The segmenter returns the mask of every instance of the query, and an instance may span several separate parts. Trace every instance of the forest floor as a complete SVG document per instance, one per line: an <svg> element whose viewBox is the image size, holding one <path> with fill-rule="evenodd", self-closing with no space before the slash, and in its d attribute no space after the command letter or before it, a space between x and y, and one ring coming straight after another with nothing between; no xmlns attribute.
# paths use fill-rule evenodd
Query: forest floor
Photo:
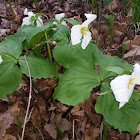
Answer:
<svg viewBox="0 0 140 140"><path fill-rule="evenodd" d="M97 95L92 92L90 98L86 101L76 106L64 117L64 113L69 109L69 106L53 100L52 96L57 83L53 78L48 78L46 79L34 80L41 92L43 92L48 99L50 106L47 105L44 100L41 96L35 93L32 94L32 97L30 109L30 118L26 125L24 140L43 140L86 140L101 140L105 132L103 128L105 122L102 115L96 113L94 105L97 101ZM131 23L131 10L127 8L129 15L125 14L123 3L115 0L112 4L112 8L110 5L106 7L102 6L102 12L101 21L105 21L100 24L99 31L97 26L92 26L91 29L93 40L95 40L101 51L108 55L122 57L122 45L125 41L126 49L123 57L131 64L138 63L140 64L140 51L139 47L140 43L140 35L135 34L133 29L128 30L128 23ZM82 23L84 13L91 13L91 4L88 2L79 3L79 4L74 1L52 0L43 0L38 3L38 10L34 3L30 1L25 2L21 1L21 3L17 2L12 2L12 8L15 15L12 15L8 1L0 0L0 43L4 37L13 34L21 27L22 21L24 17L24 9L27 8L35 13L42 13L46 15L49 19L54 18L55 14L64 12L66 18L74 18ZM0 102L0 136L1 140L16 140L20 139L20 132L18 125L19 124L18 117L21 121L23 123L26 112L28 100L29 89L29 85L23 80L16 92L10 94L12 105L6 97L2 98ZM120 132L108 124L110 130L106 134L107 140L130 140L131 138L130 133L124 132ZM113 39L111 47L110 45L110 28L109 24L108 19L104 18L103 14L113 15L115 16L113 26ZM56 129L56 117L59 127L63 134L63 139L60 134ZM136 140L140 140L139 130L137 132L135 138ZM94 11L98 10L94 7ZM102 92L99 90L95 91L97 92ZM130 34L132 35L130 39ZM95 22L97 23L97 19Z"/></svg>

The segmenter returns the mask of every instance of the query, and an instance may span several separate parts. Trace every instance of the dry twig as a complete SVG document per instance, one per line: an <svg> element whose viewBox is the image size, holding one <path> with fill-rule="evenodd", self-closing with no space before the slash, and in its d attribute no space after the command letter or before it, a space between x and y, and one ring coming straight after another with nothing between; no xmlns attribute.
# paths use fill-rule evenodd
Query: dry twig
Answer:
<svg viewBox="0 0 140 140"><path fill-rule="evenodd" d="M29 97L27 109L26 114L24 121L23 129L22 132L22 136L21 140L23 140L24 136L25 128L28 116L29 108L30 108L31 98L32 84L31 74L30 71L28 63L26 57L26 55L24 55L25 61L28 69L30 81L30 88Z"/></svg>

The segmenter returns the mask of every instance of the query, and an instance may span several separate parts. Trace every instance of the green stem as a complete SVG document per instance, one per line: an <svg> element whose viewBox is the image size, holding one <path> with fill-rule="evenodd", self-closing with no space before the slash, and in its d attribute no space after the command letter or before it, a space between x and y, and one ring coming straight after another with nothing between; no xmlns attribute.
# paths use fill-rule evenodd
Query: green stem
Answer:
<svg viewBox="0 0 140 140"><path fill-rule="evenodd" d="M12 102L9 94L8 93L7 97L11 105L12 105Z"/></svg>
<svg viewBox="0 0 140 140"><path fill-rule="evenodd" d="M10 9L13 16L14 16L14 14L11 4L11 0L9 0Z"/></svg>
<svg viewBox="0 0 140 140"><path fill-rule="evenodd" d="M43 94L34 82L32 79L33 88L34 87L35 88L45 101L46 102L49 107L50 105L50 104L44 93ZM23 75L22 75L25 80L27 83L28 85L29 83L29 82L25 76Z"/></svg>
<svg viewBox="0 0 140 140"><path fill-rule="evenodd" d="M49 57L50 62L52 62L51 50L50 49L49 43L47 43L47 46ZM44 31L46 40L47 42L48 38L46 31ZM37 19L41 24L43 27L43 24Z"/></svg>
<svg viewBox="0 0 140 140"><path fill-rule="evenodd" d="M49 56L50 62L52 62L51 50L50 49L49 43L47 43L47 47ZM45 35L46 41L48 39L47 34L45 31Z"/></svg>

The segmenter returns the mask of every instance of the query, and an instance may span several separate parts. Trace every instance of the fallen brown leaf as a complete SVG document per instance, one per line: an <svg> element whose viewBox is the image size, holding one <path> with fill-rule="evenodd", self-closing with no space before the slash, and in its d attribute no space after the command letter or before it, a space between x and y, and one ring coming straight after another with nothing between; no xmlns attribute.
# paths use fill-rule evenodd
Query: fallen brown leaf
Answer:
<svg viewBox="0 0 140 140"><path fill-rule="evenodd" d="M55 124L51 124L53 123L49 124L46 124L44 127L45 129L52 138L56 139L57 137L57 133Z"/></svg>
<svg viewBox="0 0 140 140"><path fill-rule="evenodd" d="M17 140L16 137L9 134L7 134L3 137L2 138L1 140Z"/></svg>
<svg viewBox="0 0 140 140"><path fill-rule="evenodd" d="M18 102L15 103L15 104L8 108L9 109L5 112L10 113L11 113L14 118L14 123L17 124L18 124L17 118L20 112L20 108L18 106Z"/></svg>
<svg viewBox="0 0 140 140"><path fill-rule="evenodd" d="M6 131L6 129L10 128L10 127L14 120L14 118L11 113L7 112L3 113L1 113L0 116L0 139L5 135Z"/></svg>

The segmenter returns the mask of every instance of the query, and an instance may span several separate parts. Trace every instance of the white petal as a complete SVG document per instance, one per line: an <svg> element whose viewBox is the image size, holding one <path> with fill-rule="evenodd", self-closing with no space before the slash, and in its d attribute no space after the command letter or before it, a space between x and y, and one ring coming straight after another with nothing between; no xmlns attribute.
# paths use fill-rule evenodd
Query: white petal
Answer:
<svg viewBox="0 0 140 140"><path fill-rule="evenodd" d="M92 18L96 19L97 17L97 15L95 14L86 14L85 12L85 15L87 19Z"/></svg>
<svg viewBox="0 0 140 140"><path fill-rule="evenodd" d="M110 84L111 86L111 88L115 97L115 98L119 103L120 101L120 106L123 107L121 106L128 102L131 96L135 85L133 84L132 84L129 85L129 80L130 80L131 76L132 75L121 75L123 76L119 76L112 80ZM128 89L128 84L129 86L129 88Z"/></svg>
<svg viewBox="0 0 140 140"><path fill-rule="evenodd" d="M132 81L136 84L140 85L140 65L138 63L133 66L134 67L134 71L131 75L132 78L137 78L133 80L135 81Z"/></svg>
<svg viewBox="0 0 140 140"><path fill-rule="evenodd" d="M87 35L84 34L82 41L82 44L81 45L83 49L85 49L89 43L91 39L92 39L91 34L90 32L86 32Z"/></svg>
<svg viewBox="0 0 140 140"><path fill-rule="evenodd" d="M83 22L82 27L88 27L88 26L91 22L97 18L97 15L93 14L85 14L85 15L87 18L87 20Z"/></svg>
<svg viewBox="0 0 140 140"><path fill-rule="evenodd" d="M28 15L28 10L29 9L25 8L24 13L24 15Z"/></svg>
<svg viewBox="0 0 140 140"><path fill-rule="evenodd" d="M120 102L119 107L119 109L127 103L125 102Z"/></svg>
<svg viewBox="0 0 140 140"><path fill-rule="evenodd" d="M34 16L36 15L32 12L28 12L28 17L32 18L30 17Z"/></svg>
<svg viewBox="0 0 140 140"><path fill-rule="evenodd" d="M71 37L72 45L75 45L80 43L81 41L82 36L81 29L81 25L74 25L71 30Z"/></svg>
<svg viewBox="0 0 140 140"><path fill-rule="evenodd" d="M0 65L3 61L3 60L0 54Z"/></svg>
<svg viewBox="0 0 140 140"><path fill-rule="evenodd" d="M60 13L62 14L57 14L55 15L55 19L59 20L65 16L65 13Z"/></svg>
<svg viewBox="0 0 140 140"><path fill-rule="evenodd" d="M21 26L26 25L27 25L31 24L30 17L27 17L23 18L23 21Z"/></svg>

